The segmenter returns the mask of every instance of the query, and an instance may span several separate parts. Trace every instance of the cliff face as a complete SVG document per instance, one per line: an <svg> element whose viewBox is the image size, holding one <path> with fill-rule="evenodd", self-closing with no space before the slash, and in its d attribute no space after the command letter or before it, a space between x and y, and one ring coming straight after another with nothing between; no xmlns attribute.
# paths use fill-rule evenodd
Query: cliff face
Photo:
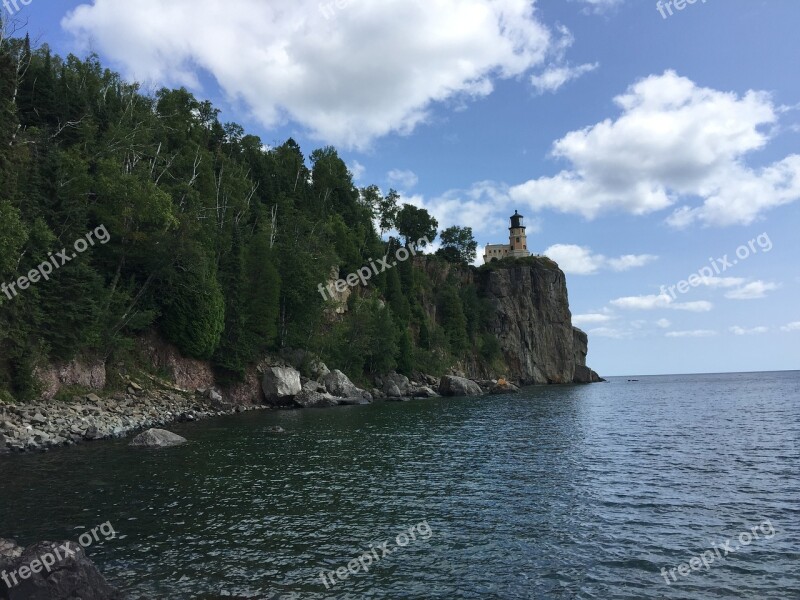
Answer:
<svg viewBox="0 0 800 600"><path fill-rule="evenodd" d="M489 300L493 309L491 329L498 339L511 377L525 384L564 383L589 383L601 380L599 376L587 367L588 335L572 326L565 275L555 263L545 258L531 258L522 263L477 273L475 282L483 296Z"/></svg>

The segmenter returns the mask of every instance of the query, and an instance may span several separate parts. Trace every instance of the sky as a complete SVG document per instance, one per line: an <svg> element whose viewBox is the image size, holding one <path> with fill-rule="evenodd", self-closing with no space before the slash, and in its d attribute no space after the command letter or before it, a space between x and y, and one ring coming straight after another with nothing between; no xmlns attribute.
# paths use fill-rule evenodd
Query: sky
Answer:
<svg viewBox="0 0 800 600"><path fill-rule="evenodd" d="M32 0L7 1L3 10L26 22L31 38L63 54L96 52L104 63L149 89L184 86L223 109L221 120L237 122L271 146L293 137L309 155L314 148L335 145L359 184L398 189L405 202L428 209L443 227L471 226L480 245L507 242L509 216L517 210L526 217L529 250L555 259L566 273L574 322L590 334L589 364L603 376L800 369L800 150L799 3L795 0L491 0Z"/></svg>

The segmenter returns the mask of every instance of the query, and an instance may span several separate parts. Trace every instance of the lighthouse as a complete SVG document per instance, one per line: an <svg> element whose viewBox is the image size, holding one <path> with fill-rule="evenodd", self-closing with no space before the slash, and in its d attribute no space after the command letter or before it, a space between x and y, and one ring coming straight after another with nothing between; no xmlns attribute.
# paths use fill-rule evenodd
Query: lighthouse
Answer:
<svg viewBox="0 0 800 600"><path fill-rule="evenodd" d="M490 244L486 246L484 257L484 262L487 263L507 257L527 257L531 255L527 247L527 243L526 228L524 224L524 217L515 210L515 214L510 217L509 238L509 244Z"/></svg>

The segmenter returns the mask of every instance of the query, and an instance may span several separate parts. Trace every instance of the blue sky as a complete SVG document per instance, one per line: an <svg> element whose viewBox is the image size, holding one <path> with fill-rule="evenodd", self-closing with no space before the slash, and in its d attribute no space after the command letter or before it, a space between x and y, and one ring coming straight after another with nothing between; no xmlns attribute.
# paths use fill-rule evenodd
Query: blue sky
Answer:
<svg viewBox="0 0 800 600"><path fill-rule="evenodd" d="M407 201L430 210L442 225L471 225L480 244L504 242L508 217L517 209L527 217L530 249L553 256L567 273L572 311L579 325L590 333L590 364L604 375L800 369L800 272L795 261L800 255L800 151L800 80L798 76L800 4L794 0L708 0L660 11L652 0L385 0L284 1L129 0L34 0L15 15L26 20L32 37L62 53L96 51L108 65L151 86L184 85L223 108L222 120L239 122L270 145L294 136L306 152L330 143L338 147L360 184L398 188ZM727 255L730 267L709 277L706 270L685 293L667 289ZM736 259L736 250L752 241L746 258Z"/></svg>

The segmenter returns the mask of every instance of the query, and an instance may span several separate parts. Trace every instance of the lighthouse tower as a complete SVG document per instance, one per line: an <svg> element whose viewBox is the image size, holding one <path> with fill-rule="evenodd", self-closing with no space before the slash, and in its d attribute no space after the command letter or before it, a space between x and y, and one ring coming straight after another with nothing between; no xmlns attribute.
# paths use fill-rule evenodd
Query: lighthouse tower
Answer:
<svg viewBox="0 0 800 600"><path fill-rule="evenodd" d="M508 257L515 257L515 258L532 256L527 247L526 227L523 223L524 217L515 210L515 214L510 218L511 226L509 229L509 244L489 244L485 247L484 262L488 263Z"/></svg>
<svg viewBox="0 0 800 600"><path fill-rule="evenodd" d="M530 256L527 246L526 228L523 222L524 217L515 210L515 214L510 218L511 222L510 233L510 249L509 256L516 257L525 257Z"/></svg>

